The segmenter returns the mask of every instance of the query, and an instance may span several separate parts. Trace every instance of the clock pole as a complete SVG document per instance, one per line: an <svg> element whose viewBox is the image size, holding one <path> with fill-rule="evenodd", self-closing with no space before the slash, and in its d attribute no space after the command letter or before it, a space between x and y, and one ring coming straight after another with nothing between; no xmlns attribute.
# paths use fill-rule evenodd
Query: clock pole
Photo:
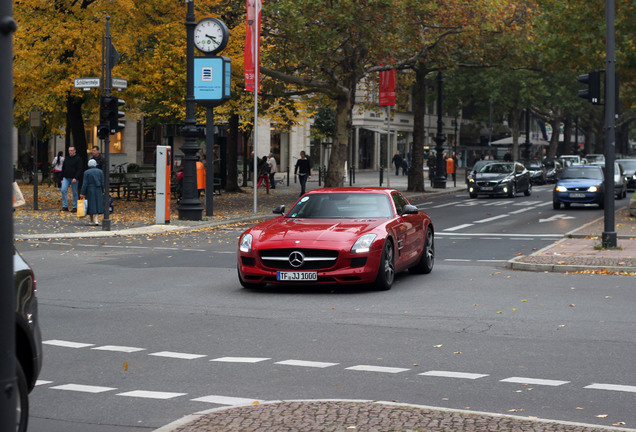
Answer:
<svg viewBox="0 0 636 432"><path fill-rule="evenodd" d="M194 65L194 30L196 26L194 7L194 0L186 0L187 5L186 24L187 65L186 82L187 89L186 96L186 115L185 124L181 130L185 138L185 142L181 149L184 154L183 162L182 199L178 209L179 219L186 220L202 220L203 207L198 197L196 167L198 147L196 141L198 135L198 131L196 126L193 73Z"/></svg>

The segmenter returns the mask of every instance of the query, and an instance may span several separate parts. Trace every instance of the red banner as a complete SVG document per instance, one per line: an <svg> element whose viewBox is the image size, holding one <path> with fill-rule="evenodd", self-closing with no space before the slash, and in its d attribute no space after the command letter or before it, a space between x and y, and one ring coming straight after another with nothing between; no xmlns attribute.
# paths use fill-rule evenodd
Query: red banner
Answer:
<svg viewBox="0 0 636 432"><path fill-rule="evenodd" d="M247 17L245 43L244 60L245 91L254 92L255 76L255 65L257 69L260 64L260 44L261 12L262 4L261 0L247 0ZM260 76L258 86L260 93ZM258 50L254 49L257 45Z"/></svg>
<svg viewBox="0 0 636 432"><path fill-rule="evenodd" d="M397 72L394 68L393 70L383 71L380 72L379 89L379 106L392 106L396 104L396 90Z"/></svg>

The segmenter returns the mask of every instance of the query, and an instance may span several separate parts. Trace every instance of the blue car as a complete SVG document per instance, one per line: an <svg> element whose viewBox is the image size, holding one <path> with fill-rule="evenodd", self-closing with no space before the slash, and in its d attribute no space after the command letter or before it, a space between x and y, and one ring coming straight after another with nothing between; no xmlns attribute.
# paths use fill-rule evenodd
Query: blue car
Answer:
<svg viewBox="0 0 636 432"><path fill-rule="evenodd" d="M559 210L562 203L567 209L572 204L598 204L602 210L604 207L604 175L601 166L570 166L565 168L558 180L553 191L553 208Z"/></svg>

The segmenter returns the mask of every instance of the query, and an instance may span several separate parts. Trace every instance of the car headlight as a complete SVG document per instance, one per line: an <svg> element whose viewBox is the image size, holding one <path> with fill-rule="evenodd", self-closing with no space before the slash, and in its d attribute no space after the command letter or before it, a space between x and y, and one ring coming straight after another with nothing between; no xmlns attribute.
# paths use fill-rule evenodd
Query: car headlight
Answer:
<svg viewBox="0 0 636 432"><path fill-rule="evenodd" d="M558 192L567 192L567 188L564 186L558 185L560 186L556 186L555 190Z"/></svg>
<svg viewBox="0 0 636 432"><path fill-rule="evenodd" d="M599 187L597 186L593 186L589 187L587 191L590 192L597 192L599 191Z"/></svg>
<svg viewBox="0 0 636 432"><path fill-rule="evenodd" d="M253 237L250 233L243 235L240 241L239 246L239 251L247 253L251 253L252 249L252 245Z"/></svg>
<svg viewBox="0 0 636 432"><path fill-rule="evenodd" d="M369 252L371 246L376 237L376 234L365 234L358 239L354 244L351 249L351 253L362 253Z"/></svg>
<svg viewBox="0 0 636 432"><path fill-rule="evenodd" d="M475 181L473 178L469 177L468 180L469 183L474 183Z"/></svg>

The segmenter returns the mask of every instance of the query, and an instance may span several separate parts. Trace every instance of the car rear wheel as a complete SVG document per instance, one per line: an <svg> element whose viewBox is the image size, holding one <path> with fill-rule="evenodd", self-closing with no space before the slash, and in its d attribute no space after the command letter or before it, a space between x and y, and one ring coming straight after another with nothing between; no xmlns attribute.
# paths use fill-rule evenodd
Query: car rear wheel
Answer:
<svg viewBox="0 0 636 432"><path fill-rule="evenodd" d="M26 432L27 430L29 405L27 382L21 366L17 358L16 359L17 391L16 414L16 432Z"/></svg>
<svg viewBox="0 0 636 432"><path fill-rule="evenodd" d="M387 239L383 248L380 264L374 286L378 290L389 290L391 287L395 277L394 258L394 248L391 240Z"/></svg>
<svg viewBox="0 0 636 432"><path fill-rule="evenodd" d="M421 274L427 274L431 272L433 268L434 264L435 253L434 240L434 236L433 232L429 226L426 232L425 239L424 248L420 259L417 264L409 269L410 272Z"/></svg>

